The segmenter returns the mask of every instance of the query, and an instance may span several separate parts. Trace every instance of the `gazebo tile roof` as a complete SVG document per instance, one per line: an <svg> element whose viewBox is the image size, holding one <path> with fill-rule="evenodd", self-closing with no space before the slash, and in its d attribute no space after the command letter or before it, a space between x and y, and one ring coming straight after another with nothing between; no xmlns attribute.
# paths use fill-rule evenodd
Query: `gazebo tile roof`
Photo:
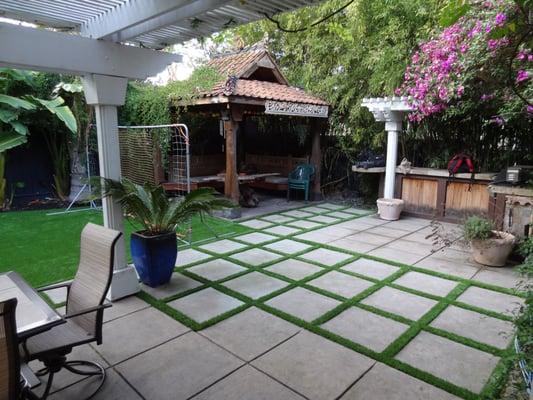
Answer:
<svg viewBox="0 0 533 400"><path fill-rule="evenodd" d="M219 82L211 91L204 93L202 97L233 96L269 100L300 103L320 105L329 105L326 101L312 95L299 88L266 81L262 81L241 79L237 79L232 90L228 92L228 82Z"/></svg>

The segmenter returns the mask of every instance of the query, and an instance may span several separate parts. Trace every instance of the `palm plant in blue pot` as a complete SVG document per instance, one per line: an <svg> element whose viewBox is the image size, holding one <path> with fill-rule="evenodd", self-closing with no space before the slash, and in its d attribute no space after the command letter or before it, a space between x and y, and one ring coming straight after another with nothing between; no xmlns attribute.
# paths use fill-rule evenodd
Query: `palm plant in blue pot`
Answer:
<svg viewBox="0 0 533 400"><path fill-rule="evenodd" d="M130 242L132 259L141 281L149 286L154 287L167 283L170 279L175 266L177 255L177 245L176 230L178 226L188 222L194 216L202 217L212 211L235 206L232 202L222 197L217 197L213 188L201 188L193 191L180 199L168 198L162 186L148 183L142 185L136 184L126 178L118 181L103 178L103 196L110 196L121 205L127 218L140 225L142 229L132 233Z"/></svg>

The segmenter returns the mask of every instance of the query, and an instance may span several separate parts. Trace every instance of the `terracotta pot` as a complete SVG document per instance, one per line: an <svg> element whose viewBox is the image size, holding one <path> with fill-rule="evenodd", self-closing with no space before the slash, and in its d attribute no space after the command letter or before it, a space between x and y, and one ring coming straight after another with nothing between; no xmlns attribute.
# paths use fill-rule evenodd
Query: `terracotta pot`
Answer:
<svg viewBox="0 0 533 400"><path fill-rule="evenodd" d="M378 212L381 219L393 221L394 220L398 220L403 209L404 205L404 200L400 199L386 199L382 198L377 200Z"/></svg>
<svg viewBox="0 0 533 400"><path fill-rule="evenodd" d="M516 241L515 236L509 233L500 231L493 231L494 237L483 240L476 239L471 241L472 254L475 261L479 264L496 267L500 267L505 265L508 257L512 251Z"/></svg>

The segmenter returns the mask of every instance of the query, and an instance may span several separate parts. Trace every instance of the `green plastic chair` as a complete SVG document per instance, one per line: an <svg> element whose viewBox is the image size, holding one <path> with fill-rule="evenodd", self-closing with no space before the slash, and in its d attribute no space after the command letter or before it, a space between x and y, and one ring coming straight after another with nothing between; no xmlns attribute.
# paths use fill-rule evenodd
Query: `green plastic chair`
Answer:
<svg viewBox="0 0 533 400"><path fill-rule="evenodd" d="M315 166L311 164L300 164L289 174L288 178L287 201L290 201L290 193L291 189L296 190L305 190L305 201L307 202L309 199L309 195L311 183L314 179L315 171Z"/></svg>

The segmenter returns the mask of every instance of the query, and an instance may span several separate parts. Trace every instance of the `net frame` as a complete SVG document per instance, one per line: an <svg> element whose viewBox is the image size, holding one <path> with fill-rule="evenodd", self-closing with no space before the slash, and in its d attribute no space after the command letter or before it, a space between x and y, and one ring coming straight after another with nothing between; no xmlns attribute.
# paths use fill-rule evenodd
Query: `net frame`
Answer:
<svg viewBox="0 0 533 400"><path fill-rule="evenodd" d="M189 130L186 124L179 123L174 124L152 125L133 125L129 126L123 125L118 126L118 129L130 132L141 131L152 137L152 143L154 143L153 138L155 130L167 129L171 130L169 146L169 151L167 163L168 177L168 182L175 184L172 191L178 197L182 197L191 192L190 165L190 149ZM184 237L177 236L179 240L188 245L192 244L192 222L190 218L186 224L186 232ZM161 182L153 182L158 185Z"/></svg>

